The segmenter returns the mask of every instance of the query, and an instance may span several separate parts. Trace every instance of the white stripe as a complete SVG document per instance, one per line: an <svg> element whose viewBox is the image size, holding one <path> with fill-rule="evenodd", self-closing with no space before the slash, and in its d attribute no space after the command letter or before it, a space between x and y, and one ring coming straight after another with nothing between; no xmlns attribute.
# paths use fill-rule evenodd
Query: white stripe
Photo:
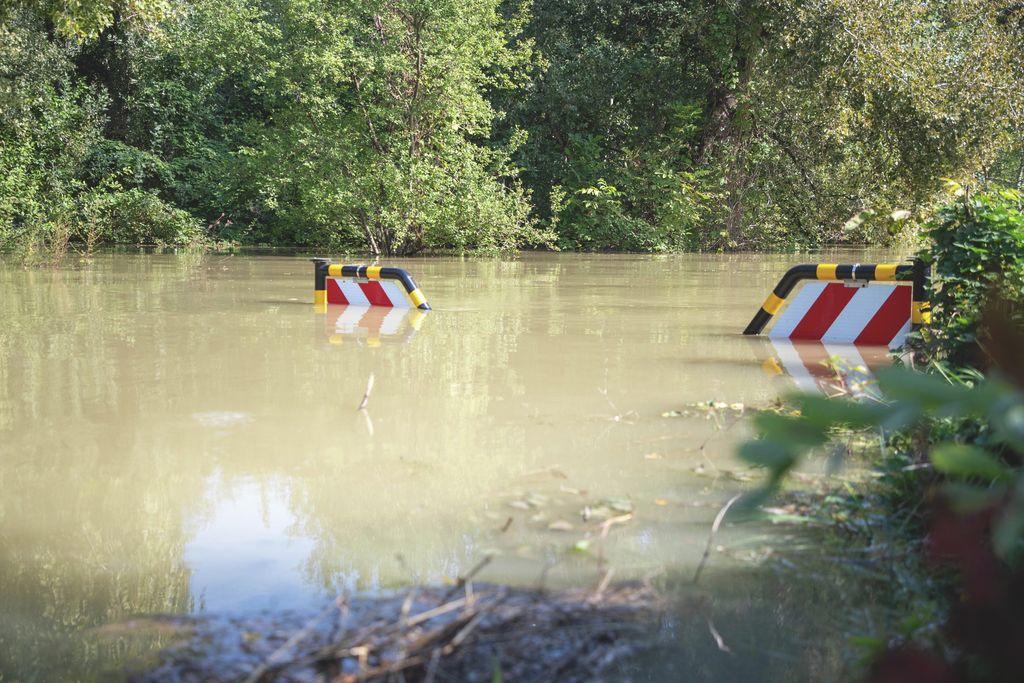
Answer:
<svg viewBox="0 0 1024 683"><path fill-rule="evenodd" d="M354 332L359 322L369 309L367 306L360 306L348 305L338 318L335 325L336 332L344 334L350 334Z"/></svg>
<svg viewBox="0 0 1024 683"><path fill-rule="evenodd" d="M380 283L386 294L395 308L410 308L411 304L410 300L405 292L404 288L392 281L382 280Z"/></svg>
<svg viewBox="0 0 1024 683"><path fill-rule="evenodd" d="M350 305L361 306L369 306L370 302L361 289L358 283L351 281L337 280L337 283L345 297L348 301Z"/></svg>
<svg viewBox="0 0 1024 683"><path fill-rule="evenodd" d="M859 289L846 305L822 337L822 341L826 343L843 343L852 344L866 327L893 291L895 285L871 285Z"/></svg>
<svg viewBox="0 0 1024 683"><path fill-rule="evenodd" d="M838 369L844 377L846 385L850 388L854 398L861 399L867 396L880 397L875 378L870 368L859 351L858 347L854 345L842 344L844 345L825 345L830 357L835 356L840 362Z"/></svg>
<svg viewBox="0 0 1024 683"><path fill-rule="evenodd" d="M791 376L798 388L805 392L811 393L821 391L815 378L810 372L792 342L785 338L777 339L769 338L787 373Z"/></svg>
<svg viewBox="0 0 1024 683"><path fill-rule="evenodd" d="M399 332L403 323L409 312L408 308L404 308L393 307L380 322L379 326L379 330L382 335L394 335Z"/></svg>
<svg viewBox="0 0 1024 683"><path fill-rule="evenodd" d="M788 338L823 291L828 283L818 282L812 282L804 285L790 301L768 333L769 338L776 339Z"/></svg>
<svg viewBox="0 0 1024 683"><path fill-rule="evenodd" d="M889 349L895 349L899 348L904 345L906 338L911 329L911 321L909 318L889 343Z"/></svg>

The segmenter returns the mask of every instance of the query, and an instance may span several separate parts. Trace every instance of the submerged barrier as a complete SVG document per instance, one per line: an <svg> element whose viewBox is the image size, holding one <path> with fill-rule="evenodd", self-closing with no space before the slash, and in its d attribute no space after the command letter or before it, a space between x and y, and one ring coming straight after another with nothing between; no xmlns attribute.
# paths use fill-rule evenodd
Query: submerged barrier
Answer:
<svg viewBox="0 0 1024 683"><path fill-rule="evenodd" d="M426 311L431 309L425 297L407 271L398 268L375 266L332 264L329 258L314 258L315 276L315 294L314 303L319 306L334 304L361 306L376 306L400 308L415 308Z"/></svg>
<svg viewBox="0 0 1024 683"><path fill-rule="evenodd" d="M815 281L802 287L774 324L768 334L769 338L799 340L843 344L901 346L908 332L930 321L930 304L927 293L928 267L919 259L910 264L803 264L792 267L784 275L745 329L746 336L760 334L768 323L782 310L787 298L799 283L809 280Z"/></svg>

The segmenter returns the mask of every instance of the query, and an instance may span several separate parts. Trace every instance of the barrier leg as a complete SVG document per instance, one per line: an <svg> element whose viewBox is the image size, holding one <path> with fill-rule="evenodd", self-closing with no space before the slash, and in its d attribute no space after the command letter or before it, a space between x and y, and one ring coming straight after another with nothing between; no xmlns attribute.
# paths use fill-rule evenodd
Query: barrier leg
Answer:
<svg viewBox="0 0 1024 683"><path fill-rule="evenodd" d="M314 302L314 306L318 312L322 312L326 311L327 298L326 285L326 281L331 260L328 258L315 258L311 259L315 265Z"/></svg>

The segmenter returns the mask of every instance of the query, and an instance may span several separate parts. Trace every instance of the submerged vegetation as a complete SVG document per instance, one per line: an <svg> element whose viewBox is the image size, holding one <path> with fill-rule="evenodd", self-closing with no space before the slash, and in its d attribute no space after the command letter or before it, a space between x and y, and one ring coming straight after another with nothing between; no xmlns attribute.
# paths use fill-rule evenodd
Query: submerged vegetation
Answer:
<svg viewBox="0 0 1024 683"><path fill-rule="evenodd" d="M510 250L529 246L608 251L811 246L845 241L884 243L907 233L940 188L940 177L1018 185L1024 180L1021 133L1024 122L1024 9L1003 0L907 3L888 0L868 6L847 0L691 2L580 0L533 4L516 0L444 0L440 2L355 0L82 0L6 0L0 7L0 248L57 254L70 245L225 242L408 254L431 250Z"/></svg>

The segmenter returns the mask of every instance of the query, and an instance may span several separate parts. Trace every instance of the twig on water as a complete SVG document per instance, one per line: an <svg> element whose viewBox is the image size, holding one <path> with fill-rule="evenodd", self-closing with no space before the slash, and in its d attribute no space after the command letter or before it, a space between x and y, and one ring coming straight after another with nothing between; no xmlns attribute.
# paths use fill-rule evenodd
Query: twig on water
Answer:
<svg viewBox="0 0 1024 683"><path fill-rule="evenodd" d="M619 516L610 518L602 522L600 526L601 530L600 539L605 539L608 535L610 528L615 525L627 522L633 519L634 515L633 513L629 513Z"/></svg>
<svg viewBox="0 0 1024 683"><path fill-rule="evenodd" d="M717 646L720 651L732 654L732 651L724 641L720 633L718 632L710 618L707 618L706 620L709 631L715 641Z"/></svg>
<svg viewBox="0 0 1024 683"><path fill-rule="evenodd" d="M374 373L371 372L369 376L365 392L357 410L361 411L366 409L369 400L374 386L374 379L375 381Z"/></svg>
<svg viewBox="0 0 1024 683"><path fill-rule="evenodd" d="M705 565L708 561L715 537L728 511L734 503L740 499L743 494L736 494L720 509L715 518L712 525L704 552L693 577L693 584L697 583Z"/></svg>
<svg viewBox="0 0 1024 683"><path fill-rule="evenodd" d="M639 419L639 415L634 411L628 411L625 413L621 413L615 404L611 400L606 389L599 388L598 392L602 394L607 402L614 412L616 414L608 419L613 422L627 422L631 423L635 422Z"/></svg>

